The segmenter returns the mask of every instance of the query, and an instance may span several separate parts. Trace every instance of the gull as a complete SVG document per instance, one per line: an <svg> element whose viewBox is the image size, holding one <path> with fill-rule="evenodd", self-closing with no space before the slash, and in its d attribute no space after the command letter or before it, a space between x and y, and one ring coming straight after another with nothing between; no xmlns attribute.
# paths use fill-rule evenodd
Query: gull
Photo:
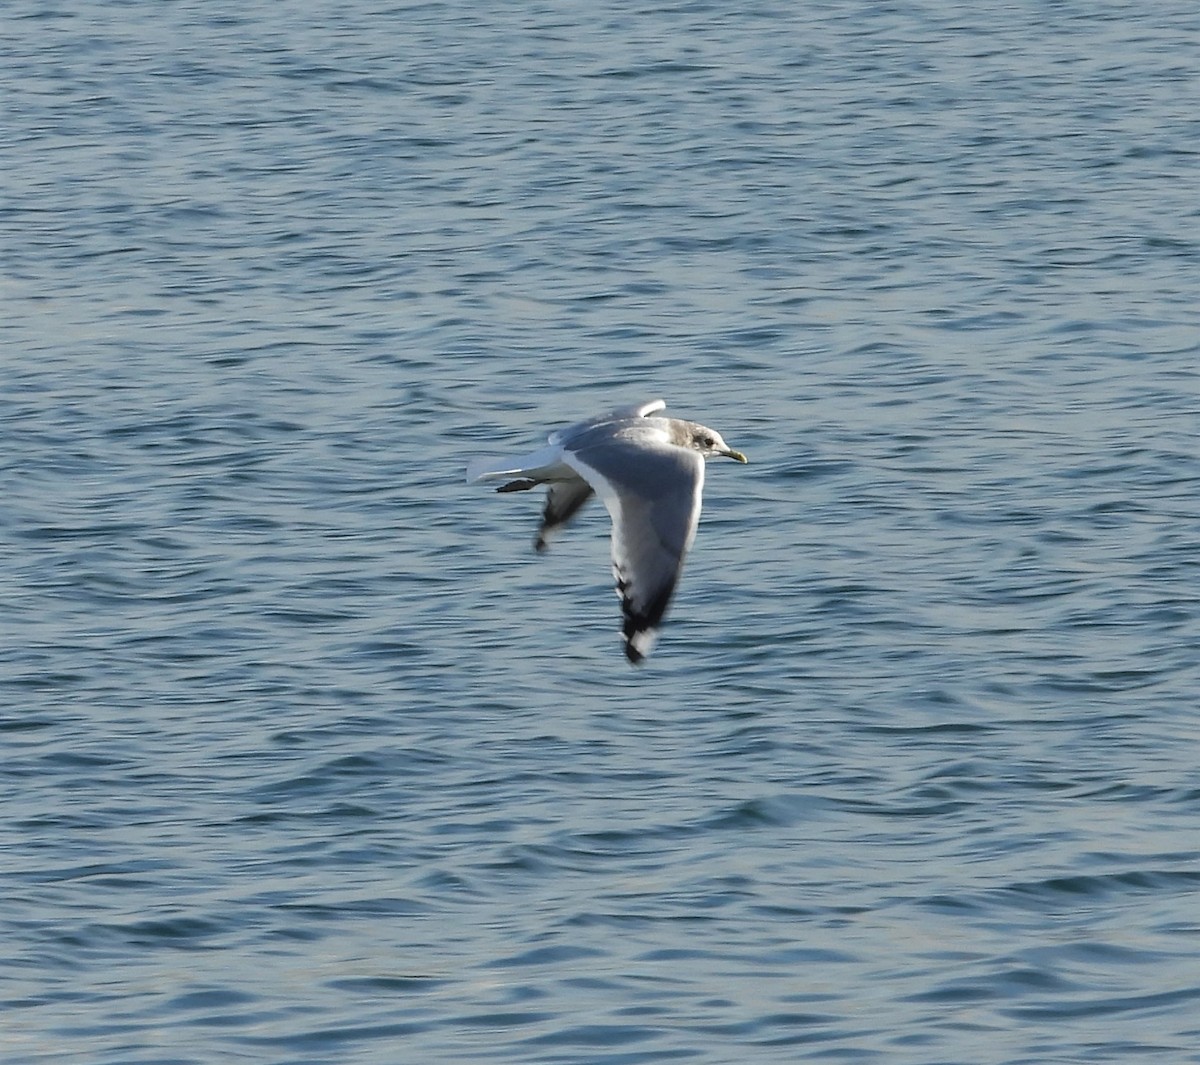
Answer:
<svg viewBox="0 0 1200 1065"><path fill-rule="evenodd" d="M546 446L523 458L506 461L475 460L467 467L467 482L505 480L496 490L501 493L525 491L546 483L549 489L535 547L540 553L594 494L598 494L612 518L612 566L624 618L622 633L625 653L631 663L640 663L651 650L697 530L706 459L722 455L746 464L747 456L729 447L718 432L688 420L650 416L667 407L662 399L620 408L552 433Z"/></svg>

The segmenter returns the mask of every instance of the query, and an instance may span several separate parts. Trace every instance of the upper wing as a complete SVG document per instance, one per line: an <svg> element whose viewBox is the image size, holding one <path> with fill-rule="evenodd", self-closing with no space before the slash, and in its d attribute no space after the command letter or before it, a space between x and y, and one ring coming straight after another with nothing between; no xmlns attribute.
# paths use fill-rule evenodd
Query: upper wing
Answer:
<svg viewBox="0 0 1200 1065"><path fill-rule="evenodd" d="M548 440L552 444L559 444L582 431L594 426L618 420L646 417L653 413L665 409L666 403L662 398L638 404L620 407L608 413L587 419L551 433Z"/></svg>
<svg viewBox="0 0 1200 1065"><path fill-rule="evenodd" d="M583 475L603 500L613 520L612 552L613 568L624 615L623 635L628 659L637 663L648 654L678 580L686 553L693 541L699 519L705 465L700 453L668 444L652 434L638 434L607 439L567 453L563 458Z"/></svg>
<svg viewBox="0 0 1200 1065"><path fill-rule="evenodd" d="M665 401L659 399L616 409L608 414L594 417L549 434L548 445L527 456L507 459L477 458L468 463L466 478L468 482L506 478L524 478L539 482L549 479L558 479L570 473L559 464L562 454L560 446L564 441L594 427L615 421L642 418L665 408Z"/></svg>

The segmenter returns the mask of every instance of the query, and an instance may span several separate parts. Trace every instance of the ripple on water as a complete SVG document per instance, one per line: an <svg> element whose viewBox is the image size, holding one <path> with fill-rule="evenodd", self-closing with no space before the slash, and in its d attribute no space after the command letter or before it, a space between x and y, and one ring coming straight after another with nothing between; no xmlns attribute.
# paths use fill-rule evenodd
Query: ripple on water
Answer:
<svg viewBox="0 0 1200 1065"><path fill-rule="evenodd" d="M1194 112L1180 76L1194 67L1195 2L1146 5L887 5L608 6L602 19L574 5L405 5L401 22L381 4L279 5L42 5L10 0L0 85L14 88L5 157L5 308L0 320L0 704L0 1000L6 1061L202 1065L218 1061L607 1063L1196 1061L1197 522ZM592 505L547 558L531 552L538 500L482 496L461 484L471 454L524 450L552 424L660 394L747 450L751 466L710 469L700 532L659 648L640 672L621 660L603 507Z"/></svg>

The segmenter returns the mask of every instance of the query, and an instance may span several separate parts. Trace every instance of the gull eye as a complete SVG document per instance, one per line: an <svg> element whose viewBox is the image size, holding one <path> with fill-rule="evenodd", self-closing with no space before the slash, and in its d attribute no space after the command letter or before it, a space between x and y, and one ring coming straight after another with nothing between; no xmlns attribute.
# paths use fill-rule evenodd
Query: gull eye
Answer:
<svg viewBox="0 0 1200 1065"><path fill-rule="evenodd" d="M714 438L710 436L704 436L701 441L703 445L710 448L714 446L715 442Z"/></svg>

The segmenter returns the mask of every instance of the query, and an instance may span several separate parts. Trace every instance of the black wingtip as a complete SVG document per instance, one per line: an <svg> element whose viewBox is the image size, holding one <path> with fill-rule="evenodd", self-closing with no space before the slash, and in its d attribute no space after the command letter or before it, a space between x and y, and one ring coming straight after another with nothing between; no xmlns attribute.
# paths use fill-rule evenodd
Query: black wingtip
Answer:
<svg viewBox="0 0 1200 1065"><path fill-rule="evenodd" d="M508 482L496 488L496 493L506 493L529 490L536 486L538 482L532 479L524 478L521 478Z"/></svg>
<svg viewBox="0 0 1200 1065"><path fill-rule="evenodd" d="M639 665L644 661L655 642L656 626L650 623L643 617L626 617L622 630L622 636L624 640L624 648L626 656L632 664ZM645 650L638 646L639 642L644 646Z"/></svg>
<svg viewBox="0 0 1200 1065"><path fill-rule="evenodd" d="M661 588L655 596L641 610L635 607L629 592L629 582L617 573L617 593L621 597L623 618L622 632L625 654L631 663L637 665L643 662L655 644L657 632L672 598L676 582L672 580ZM637 642L641 642L646 650L638 649Z"/></svg>

